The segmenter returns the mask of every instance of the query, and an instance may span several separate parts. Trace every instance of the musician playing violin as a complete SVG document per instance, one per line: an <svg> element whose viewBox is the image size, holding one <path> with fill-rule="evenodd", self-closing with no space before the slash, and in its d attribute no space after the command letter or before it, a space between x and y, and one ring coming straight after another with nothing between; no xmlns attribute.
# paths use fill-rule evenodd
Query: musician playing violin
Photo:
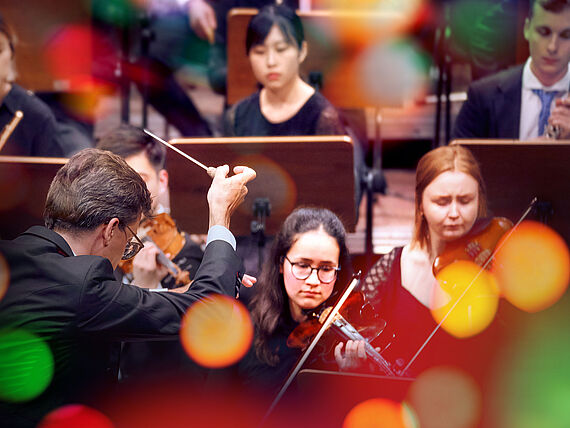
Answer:
<svg viewBox="0 0 570 428"><path fill-rule="evenodd" d="M263 268L256 286L256 293L251 302L249 307L255 330L254 342L250 351L241 362L239 367L246 384L277 391L302 353L302 349L287 347L287 340L292 331L301 323L308 320L309 312L316 311L325 304L334 300L348 283L351 275L351 263L345 241L346 233L342 224L336 215L327 209L307 208L298 208L287 217L274 241L269 258ZM336 363L342 367L354 356L343 353L338 356Z"/></svg>
<svg viewBox="0 0 570 428"><path fill-rule="evenodd" d="M181 241L180 245L171 247L179 251L175 254L168 254L179 270L188 273L187 278L193 278L202 259L202 251L199 245L191 240L188 234L178 231L174 221L170 216L166 207L161 204L161 197L168 192L168 173L165 168L166 148L160 143L137 128L127 124L124 124L102 136L96 144L99 149L110 151L123 157L129 166L139 173L145 182L152 198L152 214L154 218L142 223L142 231L138 234L155 231L151 236L160 235L153 241L146 241L145 246L134 258L131 265L123 265L118 266L126 273L130 273L126 277L128 282L144 288L155 289L173 289L188 285L188 281L181 283L175 279L172 272L156 259L160 251L166 252L171 250L168 243L175 239ZM164 240L160 238L162 234L167 235ZM164 242L164 248L156 247Z"/></svg>
<svg viewBox="0 0 570 428"><path fill-rule="evenodd" d="M445 251L447 245L467 235L478 219L485 217L487 211L485 187L478 164L469 150L460 146L444 146L428 152L419 161L416 172L415 201L415 220L412 241L405 246L395 248L373 265L361 286L366 299L371 303L379 317L386 321L387 326L378 343L382 342L382 354L392 365L395 370L405 368L437 325L430 312L434 290L437 285L432 269L435 259ZM460 365L477 377L485 364L486 352L494 349L496 329L488 328L485 332L468 339L456 339L440 328L409 367L408 374L418 374L423 369L434 365L447 364Z"/></svg>

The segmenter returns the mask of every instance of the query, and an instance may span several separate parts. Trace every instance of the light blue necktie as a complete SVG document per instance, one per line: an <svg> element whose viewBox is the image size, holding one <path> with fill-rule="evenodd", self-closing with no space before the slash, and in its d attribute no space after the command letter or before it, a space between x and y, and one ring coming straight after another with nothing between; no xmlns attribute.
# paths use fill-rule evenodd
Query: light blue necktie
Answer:
<svg viewBox="0 0 570 428"><path fill-rule="evenodd" d="M541 89L532 89L533 93L539 96L542 105L541 110L539 115L538 128L538 136L543 136L544 132L550 113L550 107L552 102L556 95L557 95L558 91L545 91Z"/></svg>

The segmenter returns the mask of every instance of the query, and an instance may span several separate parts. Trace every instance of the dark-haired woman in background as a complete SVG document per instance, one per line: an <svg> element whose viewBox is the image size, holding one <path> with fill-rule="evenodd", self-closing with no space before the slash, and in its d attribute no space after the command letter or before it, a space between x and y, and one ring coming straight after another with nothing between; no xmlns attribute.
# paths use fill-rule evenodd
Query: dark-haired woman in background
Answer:
<svg viewBox="0 0 570 428"><path fill-rule="evenodd" d="M307 55L307 46L301 21L294 11L283 5L271 5L263 8L250 20L246 37L246 51L254 74L261 87L259 91L240 101L227 112L224 126L226 136L272 136L295 135L341 135L346 133L337 111L330 102L302 79L299 72L300 65Z"/></svg>

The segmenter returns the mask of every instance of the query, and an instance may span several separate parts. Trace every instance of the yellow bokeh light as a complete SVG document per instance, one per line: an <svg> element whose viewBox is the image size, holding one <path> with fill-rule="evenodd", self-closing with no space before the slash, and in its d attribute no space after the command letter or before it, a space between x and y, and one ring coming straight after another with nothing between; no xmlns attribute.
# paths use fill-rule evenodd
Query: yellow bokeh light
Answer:
<svg viewBox="0 0 570 428"><path fill-rule="evenodd" d="M243 357L251 345L253 334L253 327L247 309L239 302L226 296L217 295L198 302L191 306L183 320L180 334L182 343L185 350L192 359L202 366L214 368L225 367L234 363Z"/></svg>
<svg viewBox="0 0 570 428"><path fill-rule="evenodd" d="M495 279L492 274L471 261L456 261L440 271L437 277L438 284L435 288L431 308L432 315L438 324L443 320L442 328L450 334L460 338L469 337L481 332L492 322L498 307L499 294Z"/></svg>
<svg viewBox="0 0 570 428"><path fill-rule="evenodd" d="M380 427L387 428L412 428L416 426L415 417L408 407L396 402L387 399L379 398L373 398L360 403L350 410L344 420L342 428L376 428Z"/></svg>
<svg viewBox="0 0 570 428"><path fill-rule="evenodd" d="M553 230L544 224L533 221L524 221L509 235L504 236L497 246L498 250L493 266L493 271L496 277L503 296L516 307L529 312L534 312L547 308L553 304L564 294L570 279L570 257L568 248L564 240Z"/></svg>
<svg viewBox="0 0 570 428"><path fill-rule="evenodd" d="M472 378L457 369L449 367L435 367L423 372L415 381L408 392L408 403L414 411L419 424L423 428L461 428L474 427L480 417L481 409L481 397L478 387Z"/></svg>

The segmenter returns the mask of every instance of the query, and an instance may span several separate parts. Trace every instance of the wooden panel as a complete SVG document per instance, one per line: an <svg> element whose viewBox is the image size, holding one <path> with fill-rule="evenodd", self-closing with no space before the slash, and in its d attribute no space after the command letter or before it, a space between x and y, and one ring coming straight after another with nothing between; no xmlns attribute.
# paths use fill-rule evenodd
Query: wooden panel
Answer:
<svg viewBox="0 0 570 428"><path fill-rule="evenodd" d="M301 66L301 73L306 77L311 72L320 72L323 76L323 86L321 91L335 106L343 108L356 108L365 107L371 104L364 101L366 88L360 87L358 74L354 69L356 57L374 40L364 40L367 34L373 35L376 40L390 35L397 30L404 17L391 13L382 13L366 11L315 11L303 12L297 11L302 20L309 49L307 57ZM252 73L248 58L245 52L245 45L247 26L252 16L258 13L256 9L238 9L230 10L228 17L228 32L227 53L228 57L227 100L230 105L255 92L257 83ZM363 37L350 39L349 34L354 34L355 29L362 30Z"/></svg>
<svg viewBox="0 0 570 428"><path fill-rule="evenodd" d="M353 158L353 149L351 139L345 136L319 136L315 137L266 137L177 139L170 141L179 148L206 165L217 166L224 164L250 166L256 170L258 177L248 186L249 194L232 218L231 229L235 235L249 235L253 214L252 205L256 197L268 197L273 208L266 224L266 234L275 234L286 216L297 206L302 204L327 207L335 212L343 221L348 231L353 231L355 226L355 208ZM170 198L173 216L181 228L191 233L206 233L208 225L208 209L206 196L211 180L204 171L170 149L167 156L167 166L170 178Z"/></svg>
<svg viewBox="0 0 570 428"><path fill-rule="evenodd" d="M513 221L517 221L535 196L541 201L552 204L553 214L547 223L565 238L566 243L570 243L570 224L568 220L570 211L570 141L550 141L487 140L456 140L451 144L460 144L470 149L480 163L482 174L486 183L489 205L493 215L507 217Z"/></svg>
<svg viewBox="0 0 570 428"><path fill-rule="evenodd" d="M32 225L43 225L43 214L47 193L52 180L61 166L66 163L67 159L61 158L22 157L0 156L0 193L3 197L0 201L0 239L12 239Z"/></svg>

